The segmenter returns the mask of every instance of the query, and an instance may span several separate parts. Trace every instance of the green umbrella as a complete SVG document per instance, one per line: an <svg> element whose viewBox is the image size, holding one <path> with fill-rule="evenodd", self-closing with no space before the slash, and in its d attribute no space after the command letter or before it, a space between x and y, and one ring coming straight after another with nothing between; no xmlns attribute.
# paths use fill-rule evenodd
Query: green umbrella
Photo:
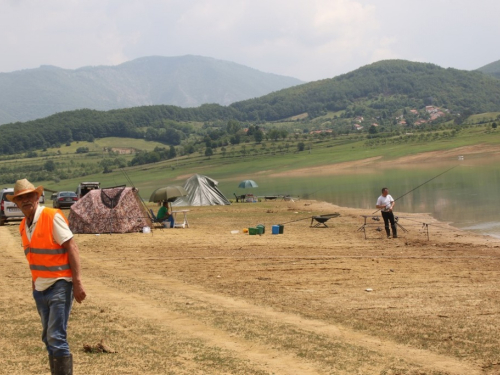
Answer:
<svg viewBox="0 0 500 375"><path fill-rule="evenodd" d="M188 192L181 186L167 186L160 188L156 189L150 196L149 202L154 202L167 201L171 202L180 197L188 195Z"/></svg>
<svg viewBox="0 0 500 375"><path fill-rule="evenodd" d="M258 187L257 183L255 181L251 180L245 180L241 182L240 183L238 186L240 188L254 188Z"/></svg>

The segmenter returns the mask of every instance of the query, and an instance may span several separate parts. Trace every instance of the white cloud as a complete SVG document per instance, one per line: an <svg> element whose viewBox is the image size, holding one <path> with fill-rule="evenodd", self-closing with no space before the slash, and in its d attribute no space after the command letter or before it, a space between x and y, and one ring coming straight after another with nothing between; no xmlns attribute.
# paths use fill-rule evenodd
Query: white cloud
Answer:
<svg viewBox="0 0 500 375"><path fill-rule="evenodd" d="M449 66L456 64L475 68L500 58L495 48L500 32L496 15L500 13L500 3L495 0L481 0L475 3L443 0L422 0L418 2L401 0L370 1L366 0L240 0L0 0L0 72L36 67L42 64L49 64L67 68L75 68L87 65L116 64L139 57L153 55L175 56L187 54L203 55L233 61L268 72L290 75L306 80L326 78L350 71L368 63L389 58L416 59ZM482 42L490 47L480 48Z"/></svg>

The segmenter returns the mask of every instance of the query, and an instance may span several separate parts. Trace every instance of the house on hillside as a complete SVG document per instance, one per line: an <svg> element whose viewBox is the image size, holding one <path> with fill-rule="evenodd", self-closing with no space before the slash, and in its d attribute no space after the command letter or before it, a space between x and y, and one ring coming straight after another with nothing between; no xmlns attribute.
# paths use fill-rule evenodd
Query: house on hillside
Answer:
<svg viewBox="0 0 500 375"><path fill-rule="evenodd" d="M136 149L134 148L122 148L112 147L110 148L104 148L104 151L110 151L120 155L136 154Z"/></svg>
<svg viewBox="0 0 500 375"><path fill-rule="evenodd" d="M437 107L433 106L426 106L425 109L428 114L432 114L438 112L439 109Z"/></svg>

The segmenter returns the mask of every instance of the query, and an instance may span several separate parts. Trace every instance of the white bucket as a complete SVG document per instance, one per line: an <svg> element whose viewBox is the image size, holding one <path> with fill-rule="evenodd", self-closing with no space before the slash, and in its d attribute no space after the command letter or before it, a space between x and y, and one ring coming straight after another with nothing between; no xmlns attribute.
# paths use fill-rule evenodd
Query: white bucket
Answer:
<svg viewBox="0 0 500 375"><path fill-rule="evenodd" d="M169 228L171 227L171 223L168 221L164 221L163 223L163 227L165 228Z"/></svg>
<svg viewBox="0 0 500 375"><path fill-rule="evenodd" d="M142 228L142 232L145 233L149 233L151 232L151 228L148 226L146 226Z"/></svg>

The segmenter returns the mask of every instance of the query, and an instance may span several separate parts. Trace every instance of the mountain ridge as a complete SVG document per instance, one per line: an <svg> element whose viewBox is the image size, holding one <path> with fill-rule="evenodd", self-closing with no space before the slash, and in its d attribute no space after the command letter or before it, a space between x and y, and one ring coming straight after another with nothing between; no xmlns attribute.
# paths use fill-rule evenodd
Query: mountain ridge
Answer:
<svg viewBox="0 0 500 375"><path fill-rule="evenodd" d="M187 55L175 57L152 56L136 59L114 66L87 66L72 70L44 64L38 68L17 71L9 73L0 73L0 124L12 122L33 120L51 115L59 112L86 108L100 110L105 110L163 104L184 107L195 107L208 103L227 105L237 101L261 96L273 91L303 83L297 79L259 71L255 69L231 62L200 56Z"/></svg>
<svg viewBox="0 0 500 375"><path fill-rule="evenodd" d="M500 60L493 62L482 67L477 69L477 71L493 76L497 78L500 78Z"/></svg>

